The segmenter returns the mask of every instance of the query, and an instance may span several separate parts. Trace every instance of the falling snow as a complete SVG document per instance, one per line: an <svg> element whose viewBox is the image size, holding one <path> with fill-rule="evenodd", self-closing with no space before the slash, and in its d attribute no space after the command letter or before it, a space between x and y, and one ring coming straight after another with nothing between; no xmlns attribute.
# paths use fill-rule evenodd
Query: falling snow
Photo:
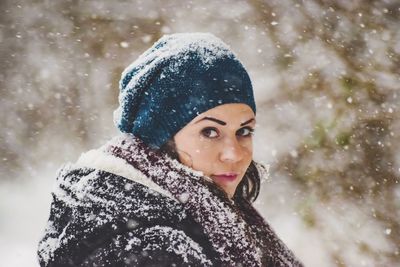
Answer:
<svg viewBox="0 0 400 267"><path fill-rule="evenodd" d="M400 78L398 72L400 50L398 24L400 13L398 1L295 1L213 1L203 0L194 2L126 1L76 1L71 5L58 1L31 1L19 2L5 1L1 7L0 42L2 46L1 105L2 114L0 183L0 257L3 266L37 266L35 251L47 219L56 170L65 162L75 162L80 154L102 144L117 133L113 123L113 111L117 105L118 81L122 70L163 35L178 32L211 32L230 45L250 72L258 106L254 148L255 158L270 165L270 178L264 183L256 206L285 242L307 266L397 266L400 261L400 212L400 126L398 92ZM134 170L128 168L119 168L120 175L130 176ZM52 247L59 241L53 238L47 245ZM104 168L114 168L108 160ZM190 200L183 194L180 200ZM135 228L133 220L128 226ZM155 186L142 180L149 187ZM129 184L124 189L132 190ZM136 240L126 246L133 246Z"/></svg>

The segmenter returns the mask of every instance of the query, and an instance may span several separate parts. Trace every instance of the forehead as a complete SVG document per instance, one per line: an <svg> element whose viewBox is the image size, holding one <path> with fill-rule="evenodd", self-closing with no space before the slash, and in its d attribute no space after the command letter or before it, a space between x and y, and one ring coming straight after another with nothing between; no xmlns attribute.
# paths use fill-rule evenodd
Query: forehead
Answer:
<svg viewBox="0 0 400 267"><path fill-rule="evenodd" d="M236 103L234 104L226 104L218 106L207 111L201 114L194 118L190 124L194 124L200 120L205 117L212 117L223 121L229 123L241 123L256 117L253 111L249 106L245 104Z"/></svg>

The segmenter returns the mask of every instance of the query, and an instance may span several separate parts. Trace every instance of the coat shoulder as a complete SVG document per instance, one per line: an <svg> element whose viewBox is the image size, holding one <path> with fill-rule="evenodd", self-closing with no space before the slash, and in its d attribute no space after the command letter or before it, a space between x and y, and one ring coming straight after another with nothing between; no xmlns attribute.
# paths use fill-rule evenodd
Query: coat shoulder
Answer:
<svg viewBox="0 0 400 267"><path fill-rule="evenodd" d="M183 206L175 200L144 185L109 172L88 168L81 168L75 169L68 166L59 171L56 188L54 192L49 221L44 236L39 245L39 257L41 266L130 266L134 265L155 266L183 266L187 265L196 266L209 266L213 257L212 250L206 240L201 228L187 215Z"/></svg>

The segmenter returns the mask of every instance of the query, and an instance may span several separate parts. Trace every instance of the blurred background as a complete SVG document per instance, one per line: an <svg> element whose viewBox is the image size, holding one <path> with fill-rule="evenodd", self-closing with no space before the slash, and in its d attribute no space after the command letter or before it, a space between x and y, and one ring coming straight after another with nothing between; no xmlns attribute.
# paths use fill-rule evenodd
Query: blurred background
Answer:
<svg viewBox="0 0 400 267"><path fill-rule="evenodd" d="M94 1L72 0L55 1L45 0L1 0L0 5L0 153L0 266L36 266L36 247L48 218L52 189L57 169L66 162L74 162L82 152L101 145L117 133L112 121L113 110L117 107L118 83L122 70L164 34L179 32L211 32L229 44L247 68L252 79L258 106L255 142L255 159L270 166L270 177L262 183L262 192L255 205L284 241L307 266L400 266L400 104L400 2L396 0L306 0L193 1L143 0Z"/></svg>

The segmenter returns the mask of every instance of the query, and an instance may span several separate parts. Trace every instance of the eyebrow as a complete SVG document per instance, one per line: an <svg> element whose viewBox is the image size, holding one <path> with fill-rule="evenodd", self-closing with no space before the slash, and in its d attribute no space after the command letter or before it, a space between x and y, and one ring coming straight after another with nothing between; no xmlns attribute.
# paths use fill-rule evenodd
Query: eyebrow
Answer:
<svg viewBox="0 0 400 267"><path fill-rule="evenodd" d="M208 120L213 121L221 125L226 125L227 123L218 119L211 117L205 117L196 122L194 123L197 123L204 120ZM240 126L243 126L250 123L251 122L252 122L256 119L252 118L240 124Z"/></svg>

